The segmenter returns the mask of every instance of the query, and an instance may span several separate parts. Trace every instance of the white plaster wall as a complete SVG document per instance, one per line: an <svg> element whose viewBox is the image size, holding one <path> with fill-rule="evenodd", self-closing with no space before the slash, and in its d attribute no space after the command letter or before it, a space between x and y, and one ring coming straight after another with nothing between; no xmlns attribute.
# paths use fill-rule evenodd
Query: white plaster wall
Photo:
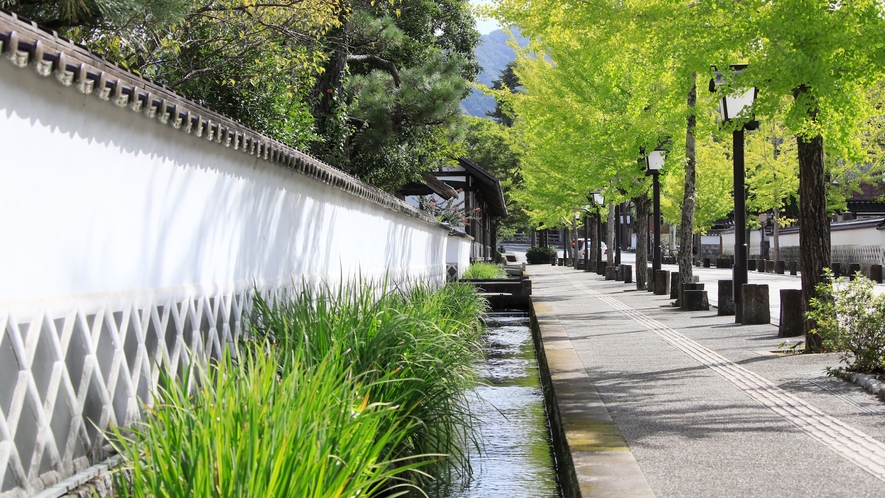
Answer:
<svg viewBox="0 0 885 498"><path fill-rule="evenodd" d="M473 238L471 237L449 236L446 252L446 261L447 265L457 265L458 272L457 278L462 278L466 270L470 264L470 257Z"/></svg>
<svg viewBox="0 0 885 498"><path fill-rule="evenodd" d="M382 278L388 271L397 278L427 278L435 282L443 281L446 231L364 200L294 172L161 124L144 116L59 85L55 80L4 63L0 68L0 141L4 148L0 164L0 221L6 241L0 248L0 304L58 297L210 285L225 285L283 278L333 281L357 273L369 278Z"/></svg>
<svg viewBox="0 0 885 498"><path fill-rule="evenodd" d="M885 247L885 231L877 230L875 226L855 229L834 231L831 232L831 242L833 246L842 245L880 245Z"/></svg>
<svg viewBox="0 0 885 498"><path fill-rule="evenodd" d="M54 77L39 77L32 67L20 69L0 59L0 303L0 461L0 497L31 496L79 472L105 458L102 433L112 424L125 425L137 420L163 370L175 375L195 358L215 355L242 330L241 315L249 310L254 288L265 294L279 294L302 284L335 283L360 275L364 280L420 281L437 286L445 281L448 229L381 206L301 174L176 129L58 83ZM469 242L458 241L457 258L469 252Z"/></svg>

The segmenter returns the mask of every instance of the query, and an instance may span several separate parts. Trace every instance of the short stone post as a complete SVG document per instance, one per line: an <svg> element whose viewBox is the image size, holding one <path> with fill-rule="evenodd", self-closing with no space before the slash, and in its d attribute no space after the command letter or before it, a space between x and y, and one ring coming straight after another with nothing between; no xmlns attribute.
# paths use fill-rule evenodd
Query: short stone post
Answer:
<svg viewBox="0 0 885 498"><path fill-rule="evenodd" d="M687 311L704 311L709 310L709 303L706 289L702 290L684 289L682 293L682 298L683 306L680 308Z"/></svg>
<svg viewBox="0 0 885 498"><path fill-rule="evenodd" d="M632 269L633 271L632 265L621 265L622 279L624 283L633 283L632 276Z"/></svg>
<svg viewBox="0 0 885 498"><path fill-rule="evenodd" d="M757 259L756 264L756 268L758 273L764 273L765 271L765 260L763 259Z"/></svg>
<svg viewBox="0 0 885 498"><path fill-rule="evenodd" d="M831 269L833 273L834 278L838 278L842 276L841 269L841 264L839 263L831 263Z"/></svg>
<svg viewBox="0 0 885 498"><path fill-rule="evenodd" d="M765 269L766 273L774 273L775 267L775 262L772 260L765 260Z"/></svg>
<svg viewBox="0 0 885 498"><path fill-rule="evenodd" d="M776 261L775 264L775 273L783 275L785 272L785 268L786 264L785 261Z"/></svg>
<svg viewBox="0 0 885 498"><path fill-rule="evenodd" d="M706 268L710 268L711 265L710 258L706 257L708 258L703 258L703 267Z"/></svg>
<svg viewBox="0 0 885 498"><path fill-rule="evenodd" d="M853 263L849 264L849 279L853 281L856 277L856 273L860 271L860 264L858 263Z"/></svg>
<svg viewBox="0 0 885 498"><path fill-rule="evenodd" d="M584 266L584 260L583 258L579 258L577 261L575 268L577 270L582 270Z"/></svg>
<svg viewBox="0 0 885 498"><path fill-rule="evenodd" d="M882 265L878 264L874 264L870 266L870 279L877 283L882 283L883 279L882 272Z"/></svg>
<svg viewBox="0 0 885 498"><path fill-rule="evenodd" d="M718 280L718 316L731 316L735 315L735 306L733 292L733 280Z"/></svg>
<svg viewBox="0 0 885 498"><path fill-rule="evenodd" d="M605 269L605 274L604 276L605 280L616 280L618 268L615 266L606 266Z"/></svg>
<svg viewBox="0 0 885 498"><path fill-rule="evenodd" d="M767 284L743 284L742 293L742 324L746 325L763 324L767 324L771 322L769 303L769 289Z"/></svg>
<svg viewBox="0 0 885 498"><path fill-rule="evenodd" d="M778 332L778 337L792 337L804 335L804 327L802 295L801 289L780 289L780 316Z"/></svg>
<svg viewBox="0 0 885 498"><path fill-rule="evenodd" d="M748 259L747 263L747 267L748 271L755 271L756 269L756 260L750 259Z"/></svg>
<svg viewBox="0 0 885 498"><path fill-rule="evenodd" d="M647 291L650 292L654 292L654 271L652 267L648 266L646 272L647 270L647 276L646 280L647 284Z"/></svg>
<svg viewBox="0 0 885 498"><path fill-rule="evenodd" d="M679 299L679 272L671 272L670 279L670 299Z"/></svg>
<svg viewBox="0 0 885 498"><path fill-rule="evenodd" d="M601 263L597 265L597 274L601 276L605 276L606 272L606 269L608 265L606 261L602 261Z"/></svg>
<svg viewBox="0 0 885 498"><path fill-rule="evenodd" d="M793 260L788 263L788 268L790 275L795 276L798 274L798 261Z"/></svg>
<svg viewBox="0 0 885 498"><path fill-rule="evenodd" d="M686 290L704 290L705 284L697 282L693 282L691 283L680 283L679 290L679 302L681 310L690 310L687 307L686 302L684 298Z"/></svg>
<svg viewBox="0 0 885 498"><path fill-rule="evenodd" d="M668 295L669 287L669 280L670 272L666 270L659 270L655 272L654 291L654 295Z"/></svg>

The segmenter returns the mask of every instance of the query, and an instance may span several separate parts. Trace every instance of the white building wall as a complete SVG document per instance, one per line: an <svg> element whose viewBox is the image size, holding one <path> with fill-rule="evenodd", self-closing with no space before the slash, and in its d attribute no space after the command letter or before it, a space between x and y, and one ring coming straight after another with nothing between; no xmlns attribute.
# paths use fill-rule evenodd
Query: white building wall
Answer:
<svg viewBox="0 0 885 498"><path fill-rule="evenodd" d="M16 68L4 57L0 62L0 226L0 418L0 496L26 496L50 486L104 458L101 433L112 424L125 424L139 418L141 403L150 404L150 391L156 388L160 367L176 373L195 355L216 354L242 330L241 315L249 309L253 289L275 295L302 284L335 283L358 276L366 280L421 281L435 286L444 283L449 241L453 240L459 262L469 257L469 247L438 224L380 204L247 153L196 136L61 84L53 77L39 77L32 67Z"/></svg>

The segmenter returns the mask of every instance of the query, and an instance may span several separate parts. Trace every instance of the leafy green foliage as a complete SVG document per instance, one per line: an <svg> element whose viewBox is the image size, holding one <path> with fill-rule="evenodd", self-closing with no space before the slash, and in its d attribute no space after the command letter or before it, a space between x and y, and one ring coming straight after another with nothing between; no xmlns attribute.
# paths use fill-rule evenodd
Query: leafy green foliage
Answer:
<svg viewBox="0 0 885 498"><path fill-rule="evenodd" d="M475 385L472 363L481 355L481 320L486 304L470 284L453 284L435 292L424 287L375 290L353 283L338 290L305 291L291 299L270 304L256 296L251 334L235 349L204 369L196 364L179 378L168 378L143 422L130 433L117 430L117 443L131 470L132 488L119 479L118 492L123 496L394 496L409 489L431 489L450 479L452 467L469 476L466 446L475 442L465 392Z"/></svg>
<svg viewBox="0 0 885 498"><path fill-rule="evenodd" d="M526 260L528 264L549 264L552 260L552 259L557 257L556 249L550 246L543 247L539 246L535 246L528 249L526 253Z"/></svg>
<svg viewBox="0 0 885 498"><path fill-rule="evenodd" d="M493 263L481 262L474 262L468 267L463 276L464 279L494 279L505 278L507 275L502 265Z"/></svg>
<svg viewBox="0 0 885 498"><path fill-rule="evenodd" d="M252 327L252 335L259 340L267 339L284 352L283 359L301 350L307 350L305 361L309 364L327 357L336 357L355 372L364 375L364 382L380 384L370 392L369 403L386 403L397 407L414 423L407 426L392 451L392 459L410 463L427 460L426 455L435 455L420 472L411 472L408 478L426 490L441 484L434 481L453 474L470 475L466 449L468 445L478 444L472 431L472 417L464 395L476 382L472 364L481 354L480 336L486 303L469 284L449 284L437 292L421 286L410 289L384 289L376 293L367 286L354 283L342 287L338 292L305 290L290 300L269 304L257 298L255 305L256 319Z"/></svg>
<svg viewBox="0 0 885 498"><path fill-rule="evenodd" d="M464 142L468 157L500 180L509 216L498 224L497 230L499 239L520 231L525 233L531 229L529 218L519 201L514 194L523 187L522 164L524 152L512 129L488 119L465 117L466 127Z"/></svg>
<svg viewBox="0 0 885 498"><path fill-rule="evenodd" d="M228 349L220 361L203 369L194 366L178 381L170 379L155 397L155 405L143 422L126 435L117 429L117 446L131 468L132 484L118 478L116 487L120 497L183 496L225 497L236 496L352 496L372 494L390 484L390 480L426 464L431 456L405 464L392 460L392 450L414 422L403 408L390 404L368 402L372 392L394 377L389 372L370 381L331 356L306 363L305 352L287 351L254 343L238 350L235 361ZM278 364L286 363L288 368L281 371Z"/></svg>
<svg viewBox="0 0 885 498"><path fill-rule="evenodd" d="M846 283L835 281L831 270L826 269L822 282L816 286L817 297L811 299L808 317L816 322L816 332L822 338L824 348L841 353L841 361L847 364L850 370L861 372L881 372L885 366L885 295L873 294L874 283L858 273L855 279Z"/></svg>

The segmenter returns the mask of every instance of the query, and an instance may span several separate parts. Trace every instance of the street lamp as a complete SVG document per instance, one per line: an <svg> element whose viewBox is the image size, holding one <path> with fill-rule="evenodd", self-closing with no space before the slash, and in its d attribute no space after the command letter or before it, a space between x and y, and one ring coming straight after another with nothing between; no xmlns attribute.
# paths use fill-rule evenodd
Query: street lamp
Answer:
<svg viewBox="0 0 885 498"><path fill-rule="evenodd" d="M742 287L747 281L747 266L748 250L746 238L746 204L744 150L744 131L758 128L758 121L751 120L733 131L734 208L735 214L735 263L733 267L733 293L735 308L735 323L742 323ZM727 92L720 101L719 109L723 122L728 122L742 116L746 110L751 109L758 93L758 88L740 88L735 92ZM709 90L715 93L718 86L727 86L731 83L713 66L713 77L710 81ZM733 74L737 75L748 67L744 64L730 66Z"/></svg>
<svg viewBox="0 0 885 498"><path fill-rule="evenodd" d="M646 155L646 160L647 174L651 174L653 178L653 215L654 219L653 224L654 235L652 284L657 273L661 268L661 260L660 221L661 217L660 208L660 194L659 173L663 166L666 155L666 151L660 147L658 147Z"/></svg>

